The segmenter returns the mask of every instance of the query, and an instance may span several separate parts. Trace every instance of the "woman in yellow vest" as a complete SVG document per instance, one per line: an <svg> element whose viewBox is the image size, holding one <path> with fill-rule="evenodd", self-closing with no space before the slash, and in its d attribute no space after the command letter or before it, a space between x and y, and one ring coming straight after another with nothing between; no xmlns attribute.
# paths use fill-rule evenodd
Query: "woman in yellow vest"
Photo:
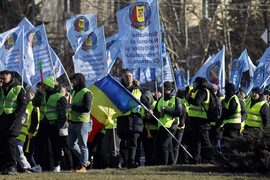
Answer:
<svg viewBox="0 0 270 180"><path fill-rule="evenodd" d="M90 119L90 114L93 97L92 92L86 88L84 75L80 73L77 73L72 76L71 81L73 85L73 90L71 102L69 112L68 140L69 146L75 154L78 159L79 159L80 163L79 167L74 172L81 173L86 173L86 167L90 165L89 160L88 148L87 145L88 133L90 133L92 126L92 122Z"/></svg>
<svg viewBox="0 0 270 180"><path fill-rule="evenodd" d="M223 105L222 114L222 123L221 121L223 128L223 141L222 139L223 144L228 142L229 141L233 138L235 138L240 134L241 124L241 105L239 99L236 94L236 88L234 84L230 83L226 83L225 88L225 97Z"/></svg>
<svg viewBox="0 0 270 180"><path fill-rule="evenodd" d="M267 103L264 98L263 93L261 89L257 87L256 87L252 90L251 95L251 100L246 104L247 118L245 121L244 134L249 131L253 131L251 130L255 128L258 129L262 129L268 126L269 122L269 107Z"/></svg>
<svg viewBox="0 0 270 180"><path fill-rule="evenodd" d="M34 106L40 108L40 122L39 131L37 137L37 141L42 142L42 144L38 142L38 151L40 164L43 170L48 171L52 170L55 172L60 172L60 163L61 153L60 142L59 129L63 126L66 121L67 117L67 102L66 98L62 95L60 91L55 85L55 81L53 76L49 76L44 79L43 82L42 92L37 92L32 102ZM54 160L53 167L50 166L50 161L48 161L49 146L48 141L51 140L52 153Z"/></svg>
<svg viewBox="0 0 270 180"><path fill-rule="evenodd" d="M0 155L0 169L3 170L2 174L8 174L12 175L17 172L16 165L16 138L20 130L22 123L25 119L25 114L27 104L25 92L24 88L20 85L21 83L12 77L12 73L8 71L1 71L2 86L0 88L0 147L2 152Z"/></svg>

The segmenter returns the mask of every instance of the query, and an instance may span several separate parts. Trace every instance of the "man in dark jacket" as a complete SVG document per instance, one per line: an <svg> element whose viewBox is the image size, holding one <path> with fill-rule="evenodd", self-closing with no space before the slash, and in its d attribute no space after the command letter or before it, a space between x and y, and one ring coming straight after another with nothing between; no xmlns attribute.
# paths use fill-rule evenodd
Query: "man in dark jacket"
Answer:
<svg viewBox="0 0 270 180"><path fill-rule="evenodd" d="M22 125L22 121L26 119L25 114L27 104L25 91L18 81L13 78L11 72L7 71L1 72L2 83L3 83L0 89L0 142L0 146L3 150L3 152L0 159L5 166L4 169L3 174L14 174L17 172L16 167L16 150L15 152L16 144L16 138L19 132Z"/></svg>
<svg viewBox="0 0 270 180"><path fill-rule="evenodd" d="M244 134L246 130L247 131L254 129L252 128L262 129L267 127L269 123L269 107L263 96L263 91L259 88L257 87L253 89L251 93L251 100L246 104L247 118L245 121L245 123Z"/></svg>
<svg viewBox="0 0 270 180"><path fill-rule="evenodd" d="M201 77L197 77L195 80L194 84L194 88L193 90L194 92L191 97L187 97L187 100L190 105L189 110L189 121L193 134L192 132L194 155L194 163L200 163L201 161L201 150L203 150L202 154L206 161L210 161L213 159L213 155L214 151L212 145L210 141L209 135L210 125L210 121L207 116L207 112L210 100L210 91L208 90L210 87L207 82L205 78Z"/></svg>
<svg viewBox="0 0 270 180"><path fill-rule="evenodd" d="M80 162L80 166L76 170L77 173L86 173L86 167L90 165L88 154L88 149L87 145L88 133L90 133L92 126L92 122L90 119L90 114L93 97L92 92L86 88L85 81L85 77L80 73L75 73L71 79L71 81L73 84L73 88L74 92L72 94L71 106L70 108L69 115L68 140L69 146L75 154L77 158L78 158Z"/></svg>
<svg viewBox="0 0 270 180"><path fill-rule="evenodd" d="M37 137L39 154L39 162L43 170L51 170L50 164L53 164L53 172L60 172L60 162L61 154L60 143L59 130L63 125L67 118L67 101L65 97L61 93L57 87L55 87L55 82L54 77L50 76L44 79L43 84L43 93L37 92L37 93L33 100L33 105L36 107L40 107L40 124L39 131ZM54 162L49 164L48 158L49 146L48 141L50 139L53 152Z"/></svg>
<svg viewBox="0 0 270 180"><path fill-rule="evenodd" d="M140 134L143 130L143 124L141 115L141 109L142 108L138 107L131 110L133 111L128 112L123 116L119 116L117 119L117 132L121 140L120 145L120 153L123 160L123 162L120 167L136 168L139 165L135 163L135 159L137 147L137 141L140 135ZM122 78L121 82L125 88L133 94L133 96L140 100L142 94L140 90L139 83L134 78L131 72L127 71L125 71L122 76Z"/></svg>

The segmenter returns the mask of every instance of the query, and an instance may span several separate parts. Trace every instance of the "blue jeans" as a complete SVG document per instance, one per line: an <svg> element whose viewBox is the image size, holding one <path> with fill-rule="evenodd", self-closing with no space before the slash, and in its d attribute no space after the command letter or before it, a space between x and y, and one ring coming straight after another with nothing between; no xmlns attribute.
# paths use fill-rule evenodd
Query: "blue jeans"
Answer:
<svg viewBox="0 0 270 180"><path fill-rule="evenodd" d="M86 167L88 163L87 162L89 158L87 145L88 133L91 131L92 127L92 122L89 122L85 123L69 123L68 130L68 140L69 146L75 154L80 161L81 165L85 166Z"/></svg>

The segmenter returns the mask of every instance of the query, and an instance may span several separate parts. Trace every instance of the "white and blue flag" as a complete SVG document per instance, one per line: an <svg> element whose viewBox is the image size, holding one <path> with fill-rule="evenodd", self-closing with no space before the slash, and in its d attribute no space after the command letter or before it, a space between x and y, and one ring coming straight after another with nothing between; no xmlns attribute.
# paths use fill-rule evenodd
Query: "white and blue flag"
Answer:
<svg viewBox="0 0 270 180"><path fill-rule="evenodd" d="M121 53L120 49L122 45L122 42L120 38L118 33L117 33L112 36L106 39L107 58L107 60L108 70L109 72L112 67L116 59L118 58L122 59L121 54Z"/></svg>
<svg viewBox="0 0 270 180"><path fill-rule="evenodd" d="M75 52L79 45L79 42L80 38L83 38L88 35L95 29L97 28L97 19L96 14L80 14L76 15L66 21L67 37L69 41L74 52Z"/></svg>
<svg viewBox="0 0 270 180"><path fill-rule="evenodd" d="M159 67L160 69L162 65L161 46L161 41L160 24L159 15L158 0L140 0L120 10L116 13L117 17L119 32L118 32L121 37L122 43L123 44L121 48L122 59L125 67L127 67L130 69L134 69L139 67L144 68L153 68Z"/></svg>
<svg viewBox="0 0 270 180"><path fill-rule="evenodd" d="M24 32L24 28L22 27L17 27L1 34L0 35L0 59L3 70L15 71L19 73L20 74L22 74L21 70L22 70L23 63L24 45L24 40L23 36Z"/></svg>
<svg viewBox="0 0 270 180"><path fill-rule="evenodd" d="M225 46L223 46L223 48L216 54L209 59L204 63L193 77L191 82L195 81L196 77L202 76L200 77L205 77L209 83L215 84L219 86L220 89L222 94L224 94L225 82Z"/></svg>
<svg viewBox="0 0 270 180"><path fill-rule="evenodd" d="M95 82L99 79L107 75L108 70L106 56L106 47L104 31L104 27L102 26L93 31L89 35L85 37L84 41L80 45L75 54L73 57L73 61L75 73L81 73L84 75L87 82L87 86L89 86Z"/></svg>

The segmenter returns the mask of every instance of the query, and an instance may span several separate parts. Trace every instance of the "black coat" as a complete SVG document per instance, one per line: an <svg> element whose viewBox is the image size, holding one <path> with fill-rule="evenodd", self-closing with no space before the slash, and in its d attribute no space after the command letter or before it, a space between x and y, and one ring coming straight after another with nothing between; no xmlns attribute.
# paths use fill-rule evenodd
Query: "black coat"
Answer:
<svg viewBox="0 0 270 180"><path fill-rule="evenodd" d="M14 113L10 114L6 114L3 112L1 116L0 114L0 132L10 133L11 134L17 136L19 132L22 125L22 120L21 118L24 113L25 115L27 105L26 94L24 89L22 88L17 97L17 107ZM18 81L14 80L13 79L10 83L5 86L2 86L1 88L4 92L5 97L11 89L16 86L21 84Z"/></svg>

